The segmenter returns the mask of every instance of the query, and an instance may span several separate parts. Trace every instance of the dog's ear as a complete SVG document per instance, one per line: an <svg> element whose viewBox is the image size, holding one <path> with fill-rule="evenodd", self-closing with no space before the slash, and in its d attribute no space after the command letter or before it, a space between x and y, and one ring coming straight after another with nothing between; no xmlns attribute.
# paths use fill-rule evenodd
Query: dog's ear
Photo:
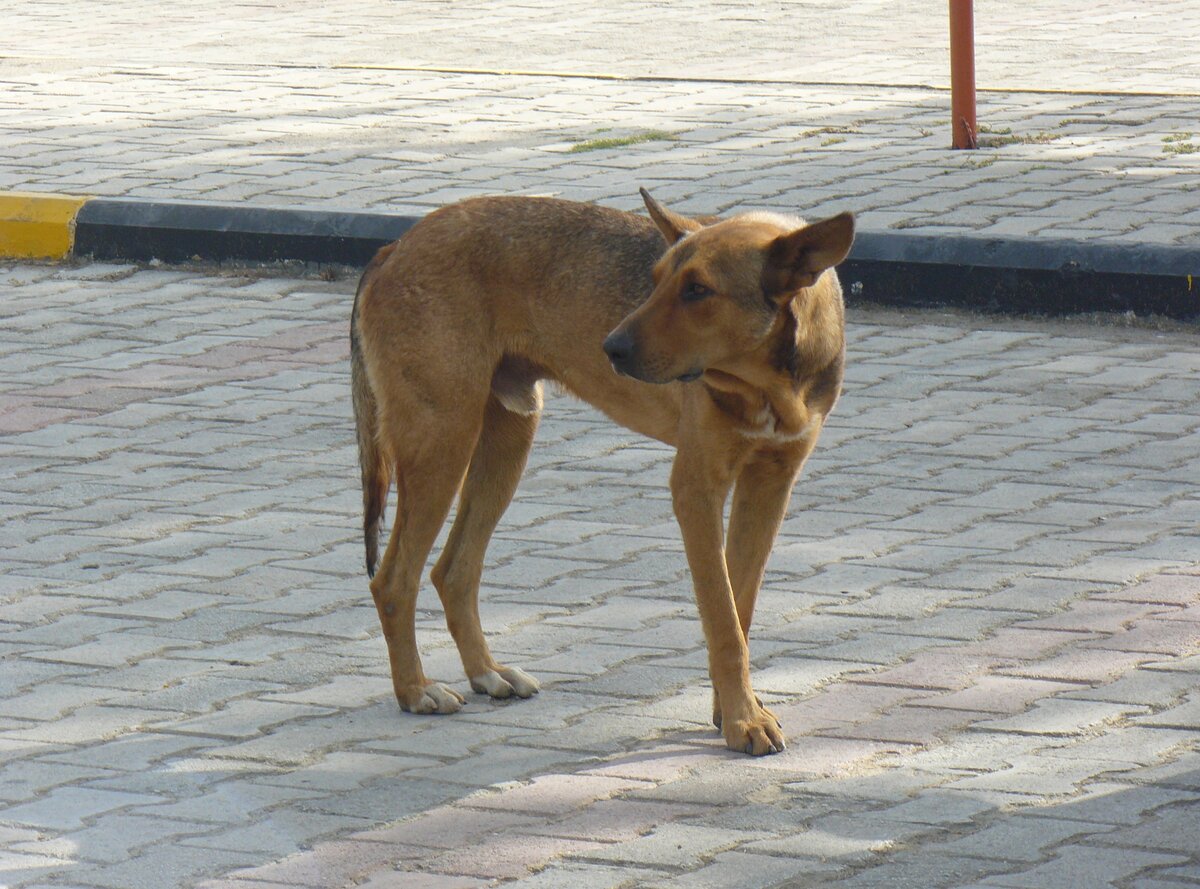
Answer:
<svg viewBox="0 0 1200 889"><path fill-rule="evenodd" d="M663 235L668 245L672 245L682 238L685 234L696 231L703 227L701 223L695 220L687 218L668 209L655 200L644 187L639 190L650 216Z"/></svg>
<svg viewBox="0 0 1200 889"><path fill-rule="evenodd" d="M762 284L768 297L782 302L802 288L812 286L825 270L841 263L849 253L854 237L854 217L850 212L845 212L836 216L816 222L794 232L779 237L768 246Z"/></svg>

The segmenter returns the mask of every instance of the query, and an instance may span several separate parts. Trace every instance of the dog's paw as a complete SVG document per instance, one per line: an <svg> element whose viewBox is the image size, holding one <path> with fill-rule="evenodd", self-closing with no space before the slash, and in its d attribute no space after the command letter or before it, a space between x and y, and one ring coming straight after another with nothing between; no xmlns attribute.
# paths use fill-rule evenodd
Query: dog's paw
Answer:
<svg viewBox="0 0 1200 889"><path fill-rule="evenodd" d="M785 740L779 721L771 711L758 704L755 712L748 718L738 718L722 719L722 730L727 746L732 750L758 756L782 752L785 748Z"/></svg>
<svg viewBox="0 0 1200 889"><path fill-rule="evenodd" d="M539 683L533 677L516 667L502 667L498 670L490 670L486 673L469 679L473 690L481 694L487 694L493 698L501 699L516 696L522 698L528 698L540 691Z"/></svg>
<svg viewBox="0 0 1200 889"><path fill-rule="evenodd" d="M397 698L402 710L416 714L446 714L458 712L466 701L461 694L440 683L431 682L422 686L416 685L397 690Z"/></svg>
<svg viewBox="0 0 1200 889"><path fill-rule="evenodd" d="M722 727L722 716L719 697L714 690L713 701L712 723L719 731ZM781 723L777 716L768 708L763 704L762 700L759 696L755 695L755 700L759 708L774 720L777 726L781 727Z"/></svg>

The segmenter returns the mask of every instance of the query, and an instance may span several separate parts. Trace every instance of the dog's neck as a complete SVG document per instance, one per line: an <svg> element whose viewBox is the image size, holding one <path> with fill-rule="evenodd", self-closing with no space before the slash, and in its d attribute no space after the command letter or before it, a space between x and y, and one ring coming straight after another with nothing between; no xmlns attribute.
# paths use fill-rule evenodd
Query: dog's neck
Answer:
<svg viewBox="0 0 1200 889"><path fill-rule="evenodd" d="M717 407L739 420L749 436L785 440L804 437L812 426L815 413L822 419L831 410L840 388L844 343L839 295L836 290L814 287L801 298L792 299L781 308L763 345L742 359L704 372L703 383Z"/></svg>

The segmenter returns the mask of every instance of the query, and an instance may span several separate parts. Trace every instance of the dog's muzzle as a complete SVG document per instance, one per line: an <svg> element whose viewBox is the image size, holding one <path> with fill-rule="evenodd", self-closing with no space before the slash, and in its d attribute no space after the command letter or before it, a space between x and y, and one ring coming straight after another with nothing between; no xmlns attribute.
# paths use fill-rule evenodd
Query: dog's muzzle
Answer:
<svg viewBox="0 0 1200 889"><path fill-rule="evenodd" d="M626 376L637 377L632 371L634 363L635 343L632 337L627 331L619 329L609 334L603 344L603 348L616 372Z"/></svg>

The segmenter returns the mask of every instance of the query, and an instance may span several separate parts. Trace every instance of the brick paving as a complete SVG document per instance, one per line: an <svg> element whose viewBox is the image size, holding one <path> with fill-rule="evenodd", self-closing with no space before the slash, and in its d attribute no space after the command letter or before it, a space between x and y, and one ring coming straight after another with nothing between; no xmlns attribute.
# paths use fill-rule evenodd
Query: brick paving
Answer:
<svg viewBox="0 0 1200 889"><path fill-rule="evenodd" d="M469 693L433 591L423 589L417 630L430 673L461 688L470 704L453 718L399 713L362 565L345 334L353 283L216 270L7 264L0 279L0 885L31 889L632 887L1172 888L1200 884L1200 572L1197 561L1200 366L1191 329L1025 322L945 313L851 311L847 389L794 496L760 599L752 648L757 686L789 733L786 753L756 761L729 754L710 725L705 656L665 483L671 454L564 397L551 397L523 485L490 546L481 610L496 654L537 674L545 691L532 701L497 702ZM1095 3L1081 16L1054 2L976 2L980 112L992 144L977 153L949 152L944 6L877 0L852 4L453 3L187 4L0 3L0 189L413 212L482 191L551 194L634 208L639 184L689 212L770 206L813 215L852 208L863 228L1196 245L1200 223L1200 155L1195 111L1200 62L1183 36L1200 30L1195 3ZM579 142L658 131L672 138L571 153Z"/></svg>
<svg viewBox="0 0 1200 889"><path fill-rule="evenodd" d="M92 266L2 266L0 558L0 883L14 887L262 889L266 887L808 887L1180 887L1200 882L1194 824L1200 816L1200 570L1196 569L1200 419L1192 409L1200 375L1190 330L1027 322L953 314L852 311L846 392L796 492L764 586L752 648L757 686L788 730L788 751L756 761L727 752L711 726L704 652L665 485L671 454L565 397L550 397L526 478L490 549L481 608L496 651L540 676L545 691L531 701L495 702L469 692L433 591L422 590L418 629L430 672L465 692L470 704L454 717L416 717L398 712L362 565L345 328L354 283L229 271Z"/></svg>
<svg viewBox="0 0 1200 889"><path fill-rule="evenodd" d="M947 31L944 4L871 0L849 4L657 3L609 0L583 8L542 1L463 3L336 0L300 10L286 3L230 4L201 0L173 10L147 0L97 4L62 1L0 4L0 189L231 203L420 213L461 196L494 192L548 194L635 209L639 185L692 213L768 207L815 215L854 209L863 229L1194 245L1200 228L1200 139L1196 119L1200 63L1185 35L1200 32L1200 8L1186 0L1145 5L1102 0L1083 15L1052 0L976 3L980 124L986 146L978 152L950 152ZM668 137L621 147L569 152L596 139L657 135ZM127 40L132 28L153 38Z"/></svg>

